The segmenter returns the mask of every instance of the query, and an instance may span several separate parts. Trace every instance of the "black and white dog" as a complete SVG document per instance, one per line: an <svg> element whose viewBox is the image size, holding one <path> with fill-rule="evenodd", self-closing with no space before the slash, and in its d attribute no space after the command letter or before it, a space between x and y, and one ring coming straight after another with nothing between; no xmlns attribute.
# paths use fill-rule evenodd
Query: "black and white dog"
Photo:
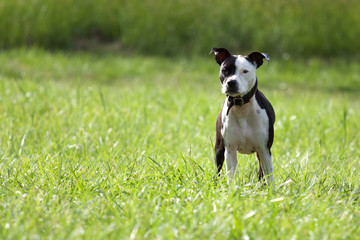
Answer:
<svg viewBox="0 0 360 240"><path fill-rule="evenodd" d="M266 181L269 186L275 187L273 180L273 168L270 148L273 144L275 115L272 105L258 89L257 84L256 69L262 65L264 57L269 61L268 55L260 52L253 52L247 56L235 55L230 54L229 51L223 48L213 48L210 53L215 53L215 60L220 66L220 72L219 76L222 86L222 93L226 94L226 98L223 106L217 118L216 127L215 160L219 174L225 159L228 176L228 183L232 182L237 165L237 151L243 154L251 154L256 152L259 163L259 181L266 175Z"/></svg>

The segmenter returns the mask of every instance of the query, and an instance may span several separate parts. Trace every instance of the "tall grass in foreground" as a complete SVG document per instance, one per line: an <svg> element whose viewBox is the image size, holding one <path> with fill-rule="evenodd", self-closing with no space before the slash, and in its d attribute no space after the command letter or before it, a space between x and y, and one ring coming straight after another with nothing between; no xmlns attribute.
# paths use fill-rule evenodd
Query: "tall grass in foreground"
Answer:
<svg viewBox="0 0 360 240"><path fill-rule="evenodd" d="M214 178L215 169L213 163L214 122L223 100L219 90L218 69L212 59L183 59L173 60L158 58L111 56L80 54L47 53L40 51L14 51L0 54L0 129L0 237L6 239L30 238L83 239L97 238L126 239L237 239L241 238L260 239L354 239L360 234L359 183L359 118L358 73L356 67L343 62L285 63L273 61L258 70L259 86L273 104L277 115L273 155L277 188L273 193L256 180L257 164L255 157L239 155L240 162L236 181L230 186L226 185L226 178Z"/></svg>
<svg viewBox="0 0 360 240"><path fill-rule="evenodd" d="M75 49L85 47L92 48L96 42L117 42L119 46L115 49L134 51L139 53L177 56L181 54L186 55L203 54L215 46L227 47L231 49L244 50L259 50L269 52L273 54L296 57L303 56L345 56L353 58L360 50L360 42L357 38L360 34L360 28L355 27L360 20L358 12L360 2L356 0L336 1L321 0L315 1L309 0L295 1L279 0L275 1L247 0L239 2L235 0L227 1L211 0L206 2L197 0L170 1L164 0L124 0L120 1L104 0L64 0L60 1L52 0L13 0L0 2L0 47L4 48L33 45L54 49Z"/></svg>

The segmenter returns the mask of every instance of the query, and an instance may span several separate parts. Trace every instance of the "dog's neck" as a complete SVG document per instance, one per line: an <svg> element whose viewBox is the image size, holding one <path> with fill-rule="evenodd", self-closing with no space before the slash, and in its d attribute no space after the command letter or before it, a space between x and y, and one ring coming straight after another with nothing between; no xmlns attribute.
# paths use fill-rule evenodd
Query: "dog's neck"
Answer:
<svg viewBox="0 0 360 240"><path fill-rule="evenodd" d="M228 107L226 115L228 115L230 110L234 105L238 106L242 106L245 104L250 102L250 100L255 94L257 90L257 84L258 86L257 78L253 87L252 87L250 91L243 96L239 96L233 97L228 95L227 98L227 105Z"/></svg>

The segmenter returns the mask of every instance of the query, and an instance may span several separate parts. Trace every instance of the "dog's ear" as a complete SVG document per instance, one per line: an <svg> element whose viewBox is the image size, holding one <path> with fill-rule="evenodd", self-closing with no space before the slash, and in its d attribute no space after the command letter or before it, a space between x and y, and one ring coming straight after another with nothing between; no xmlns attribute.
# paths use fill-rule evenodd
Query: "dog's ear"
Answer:
<svg viewBox="0 0 360 240"><path fill-rule="evenodd" d="M231 55L227 49L223 48L212 48L212 49L209 54L215 53L215 59L218 64L221 65L224 60L229 56Z"/></svg>
<svg viewBox="0 0 360 240"><path fill-rule="evenodd" d="M246 58L258 68L259 67L263 64L263 58L264 58L269 61L270 61L270 59L267 53L253 52L251 53L247 56L244 58Z"/></svg>

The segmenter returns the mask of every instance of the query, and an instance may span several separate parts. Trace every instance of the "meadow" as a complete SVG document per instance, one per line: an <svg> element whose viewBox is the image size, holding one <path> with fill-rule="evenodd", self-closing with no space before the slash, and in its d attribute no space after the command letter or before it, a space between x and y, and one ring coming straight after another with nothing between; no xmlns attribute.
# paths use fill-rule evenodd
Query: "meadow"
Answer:
<svg viewBox="0 0 360 240"><path fill-rule="evenodd" d="M14 49L0 52L0 239L357 239L360 235L360 152L359 148L360 118L359 74L357 61L334 59L325 61L314 58L305 60L274 58L258 69L259 87L272 103L276 112L275 139L272 151L277 189L273 192L257 180L258 163L255 156L240 155L236 181L226 185L226 174L219 178L215 177L213 145L215 138L215 120L224 98L220 92L217 65L211 55L174 58L77 52L48 51L32 48L28 49Z"/></svg>
<svg viewBox="0 0 360 240"><path fill-rule="evenodd" d="M85 49L92 48L99 42L115 42L115 48L124 51L155 55L172 56L202 54L215 46L225 46L230 49L260 50L281 56L285 54L294 57L310 57L314 56L331 57L335 56L348 57L359 57L360 47L360 28L356 27L360 20L358 12L360 5L358 0L341 0L336 1L320 0L277 0L273 1L253 0L230 0L226 1L218 0L209 0L205 2L200 0L183 0L179 1L157 0L124 0L120 1L106 0L10 0L0 2L0 48L8 48L28 46L37 46L49 49Z"/></svg>

